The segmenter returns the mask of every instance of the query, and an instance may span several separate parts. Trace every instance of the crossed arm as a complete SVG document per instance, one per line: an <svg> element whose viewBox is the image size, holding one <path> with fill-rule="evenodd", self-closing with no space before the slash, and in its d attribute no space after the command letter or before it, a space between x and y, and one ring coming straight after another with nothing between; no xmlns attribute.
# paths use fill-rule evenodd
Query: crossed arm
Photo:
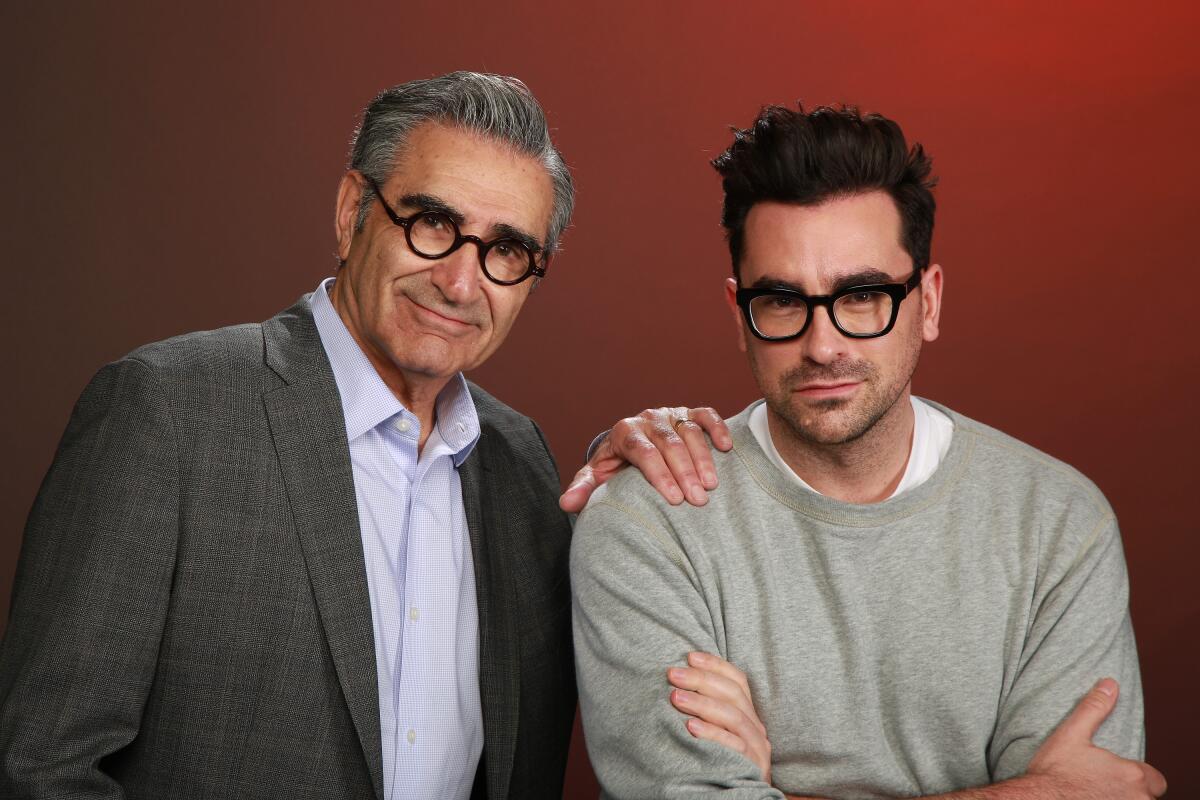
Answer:
<svg viewBox="0 0 1200 800"><path fill-rule="evenodd" d="M1120 689L1112 678L1099 681L1040 747L1023 776L991 785L931 796L927 800L1085 800L1102 797L1111 800L1138 800L1161 797L1168 788L1163 774L1149 764L1122 758L1092 743L1101 724L1116 706ZM767 731L755 710L746 676L733 665L716 656L699 652L688 654L688 667L668 669L667 678L672 686L671 703L687 716L685 726L694 737L715 742L746 756L760 768L764 783L771 783L771 748ZM790 800L820 800L816 798L785 795Z"/></svg>

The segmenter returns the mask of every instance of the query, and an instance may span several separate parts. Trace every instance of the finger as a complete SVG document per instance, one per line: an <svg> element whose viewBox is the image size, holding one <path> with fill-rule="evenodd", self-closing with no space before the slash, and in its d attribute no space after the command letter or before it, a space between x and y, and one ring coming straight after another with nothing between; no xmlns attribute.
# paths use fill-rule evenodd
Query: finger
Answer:
<svg viewBox="0 0 1200 800"><path fill-rule="evenodd" d="M710 443L701 426L693 420L685 420L674 425L674 430L686 446L693 466L704 489L711 490L717 488L717 479L716 470L713 462Z"/></svg>
<svg viewBox="0 0 1200 800"><path fill-rule="evenodd" d="M724 700L732 702L735 698L744 698L746 693L740 683L721 674L701 668L694 667L674 667L668 670L668 676L671 683L681 688L685 688Z"/></svg>
<svg viewBox="0 0 1200 800"><path fill-rule="evenodd" d="M668 673L669 682L674 686L735 707L755 725L765 735L765 728L758 719L749 696L738 683L718 674L690 668L672 668Z"/></svg>
<svg viewBox="0 0 1200 800"><path fill-rule="evenodd" d="M577 472L567 490L560 496L559 501L560 508L569 513L575 513L582 510L596 487L596 483L592 467L586 465Z"/></svg>
<svg viewBox="0 0 1200 800"><path fill-rule="evenodd" d="M694 651L689 653L687 657L688 663L697 668L719 674L736 683L741 687L747 697L752 699L751 693L745 673L731 663L718 656L701 651Z"/></svg>
<svg viewBox="0 0 1200 800"><path fill-rule="evenodd" d="M747 744L735 735L724 729L696 718L687 719L686 726L689 732L696 738L715 742L744 755L748 752Z"/></svg>
<svg viewBox="0 0 1200 800"><path fill-rule="evenodd" d="M770 751L756 750L746 741L732 732L706 722L701 719L693 718L686 721L686 727L694 737L714 742L737 752L753 761L761 771L762 781L770 783Z"/></svg>
<svg viewBox="0 0 1200 800"><path fill-rule="evenodd" d="M683 501L684 495L667 464L659 447L654 444L637 428L622 422L615 427L607 442L614 453L639 469L647 481L672 505L677 505Z"/></svg>
<svg viewBox="0 0 1200 800"><path fill-rule="evenodd" d="M1097 730L1115 706L1119 690L1118 684L1112 678L1105 678L1098 682L1080 701L1074 709L1055 731L1055 735L1090 742Z"/></svg>
<svg viewBox="0 0 1200 800"><path fill-rule="evenodd" d="M707 493L693 457L692 450L669 420L657 420L649 426L649 435L661 458L669 470L673 479L683 491L688 501L693 505L702 506L707 502ZM685 422L677 426L681 431L690 424ZM709 456L709 470L713 470ZM707 451L706 445L703 449Z"/></svg>
<svg viewBox="0 0 1200 800"><path fill-rule="evenodd" d="M702 407L689 410L688 417L702 428L713 441L713 445L723 452L731 449L733 445L732 436L724 420L716 410L710 407Z"/></svg>
<svg viewBox="0 0 1200 800"><path fill-rule="evenodd" d="M759 716L753 700L753 696L744 672L731 663L715 655L699 651L688 653L688 663L703 670L719 674L737 686L743 699L738 705L743 711L761 730L765 738L766 729Z"/></svg>
<svg viewBox="0 0 1200 800"><path fill-rule="evenodd" d="M749 746L757 750L766 746L766 739L762 732L734 705L716 700L694 692L675 688L671 693L671 702L680 711L727 730L743 739Z"/></svg>
<svg viewBox="0 0 1200 800"><path fill-rule="evenodd" d="M1153 797L1158 798L1165 794L1167 789L1167 783L1164 775L1159 770L1148 764L1141 764L1145 777L1146 788Z"/></svg>

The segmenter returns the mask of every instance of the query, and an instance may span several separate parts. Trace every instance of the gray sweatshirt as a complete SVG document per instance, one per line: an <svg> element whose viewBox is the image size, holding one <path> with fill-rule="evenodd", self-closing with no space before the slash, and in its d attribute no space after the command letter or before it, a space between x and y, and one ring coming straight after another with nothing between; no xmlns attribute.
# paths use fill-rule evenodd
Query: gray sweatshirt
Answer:
<svg viewBox="0 0 1200 800"><path fill-rule="evenodd" d="M684 716L670 704L666 668L684 664L687 651L702 650L722 656L746 672L756 706L773 745L772 783L785 792L841 798L918 796L986 784L1021 774L1041 742L1099 677L1114 676L1122 687L1117 706L1095 742L1123 756L1141 759L1144 747L1140 677L1128 606L1127 577L1118 528L1111 509L1098 489L1076 470L989 427L940 407L955 425L950 449L929 481L885 502L863 505L843 503L797 487L771 464L747 427L748 409L729 421L735 445L729 454L714 453L720 484L705 507L669 506L635 470L627 470L598 491L577 523L571 554L577 672L588 752L606 796L618 798L780 797L745 756L688 734Z"/></svg>

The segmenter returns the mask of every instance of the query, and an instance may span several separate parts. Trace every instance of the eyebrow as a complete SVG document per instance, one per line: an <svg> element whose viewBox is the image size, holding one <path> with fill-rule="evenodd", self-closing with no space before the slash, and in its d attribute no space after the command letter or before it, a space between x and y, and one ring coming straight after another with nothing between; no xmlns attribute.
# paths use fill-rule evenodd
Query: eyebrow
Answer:
<svg viewBox="0 0 1200 800"><path fill-rule="evenodd" d="M858 286L894 283L894 279L885 272L875 268L863 267L852 272L837 276L833 283L830 294L834 294L847 288ZM818 296L808 294L801 286L788 280L767 274L755 281L751 288L776 288L790 290L806 296Z"/></svg>
<svg viewBox="0 0 1200 800"><path fill-rule="evenodd" d="M520 229L505 223L498 223L492 226L492 230L498 234L498 238L504 238L517 240L523 244L534 254L540 253L543 248L537 238Z"/></svg>
<svg viewBox="0 0 1200 800"><path fill-rule="evenodd" d="M445 214L459 226L465 223L465 215L448 203L434 196L422 193L410 193L402 196L399 201L400 206Z"/></svg>
<svg viewBox="0 0 1200 800"><path fill-rule="evenodd" d="M462 212L442 199L432 195L421 193L413 193L402 196L399 201L401 206L444 214L460 227L465 224L466 218ZM543 247L537 238L515 226L505 223L496 223L489 228L493 239L512 239L520 242L535 254L541 252Z"/></svg>

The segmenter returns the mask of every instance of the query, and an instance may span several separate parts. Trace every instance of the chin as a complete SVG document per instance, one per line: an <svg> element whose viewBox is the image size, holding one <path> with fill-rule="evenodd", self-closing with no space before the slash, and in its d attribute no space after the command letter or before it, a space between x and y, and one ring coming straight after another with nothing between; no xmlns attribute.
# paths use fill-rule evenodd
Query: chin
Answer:
<svg viewBox="0 0 1200 800"><path fill-rule="evenodd" d="M397 359L398 364L402 363L406 370L431 377L450 377L457 373L471 368L476 362L475 353L467 353L461 348L447 346L447 342L439 337L421 337L415 342L411 342L406 352L402 353L403 359Z"/></svg>
<svg viewBox="0 0 1200 800"><path fill-rule="evenodd" d="M844 400L830 400L806 405L802 408L787 406L781 409L773 405L776 414L784 420L799 439L812 444L827 446L847 444L860 438L878 422L878 417L873 418L864 410Z"/></svg>
<svg viewBox="0 0 1200 800"><path fill-rule="evenodd" d="M818 426L807 426L797 431L802 439L813 444L832 446L847 444L861 438L871 426L861 426L851 427L847 425L836 426L832 425L820 425Z"/></svg>

